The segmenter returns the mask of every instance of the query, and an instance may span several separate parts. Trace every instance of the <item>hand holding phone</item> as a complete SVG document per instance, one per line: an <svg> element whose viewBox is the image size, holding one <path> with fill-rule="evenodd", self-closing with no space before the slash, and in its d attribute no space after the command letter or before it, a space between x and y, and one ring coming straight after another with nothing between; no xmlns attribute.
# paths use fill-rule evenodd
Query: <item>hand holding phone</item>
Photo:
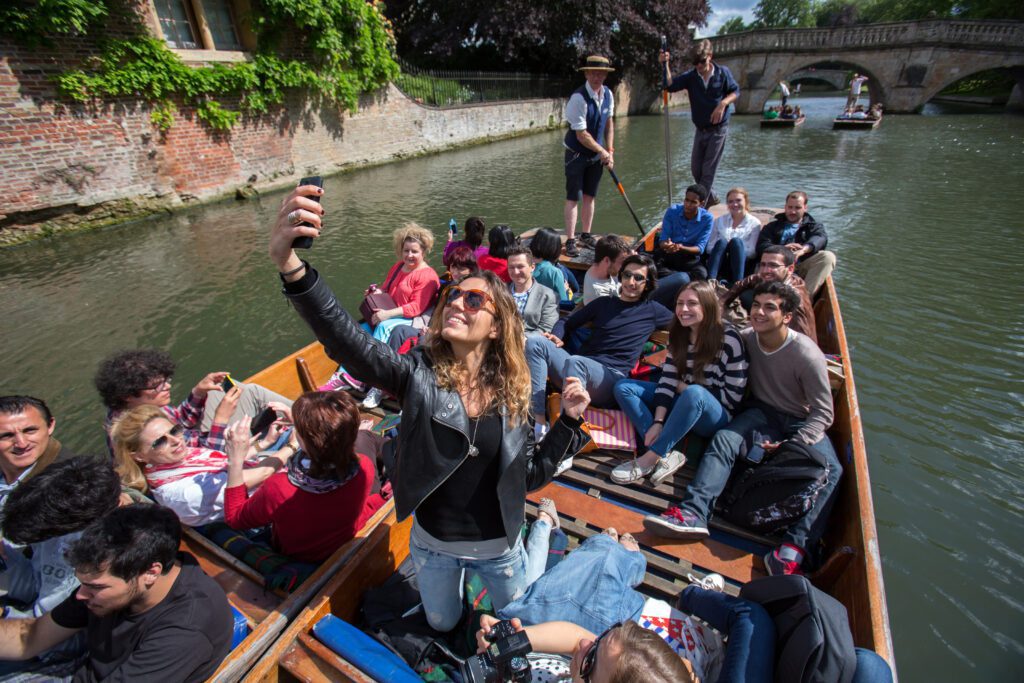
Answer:
<svg viewBox="0 0 1024 683"><path fill-rule="evenodd" d="M453 236L457 235L458 229L456 220L453 216L449 222L449 230L452 235Z"/></svg>
<svg viewBox="0 0 1024 683"><path fill-rule="evenodd" d="M251 436L264 435L277 418L277 411L267 406L255 419L251 424Z"/></svg>
<svg viewBox="0 0 1024 683"><path fill-rule="evenodd" d="M221 387L225 394L229 392L237 383L236 381L231 378L230 374L226 374L224 379L221 384Z"/></svg>
<svg viewBox="0 0 1024 683"><path fill-rule="evenodd" d="M294 238L292 249L308 249L312 247L314 237L306 236ZM323 188L323 178L320 176L302 178L299 182L298 186L313 185ZM316 195L307 198L320 203L320 197ZM313 225L305 220L297 225L306 226Z"/></svg>

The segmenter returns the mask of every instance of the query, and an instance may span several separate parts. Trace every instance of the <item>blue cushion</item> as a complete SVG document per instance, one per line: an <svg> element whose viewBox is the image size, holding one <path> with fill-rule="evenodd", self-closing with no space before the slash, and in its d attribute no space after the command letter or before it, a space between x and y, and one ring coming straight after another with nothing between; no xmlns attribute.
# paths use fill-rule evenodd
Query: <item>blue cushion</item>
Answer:
<svg viewBox="0 0 1024 683"><path fill-rule="evenodd" d="M250 632L248 622L244 614L237 609L234 605L231 605L233 620L233 627L231 649L233 649L243 642Z"/></svg>
<svg viewBox="0 0 1024 683"><path fill-rule="evenodd" d="M421 679L407 663L383 645L357 628L329 613L313 626L313 634L322 643L350 663L375 680L393 683L421 683Z"/></svg>

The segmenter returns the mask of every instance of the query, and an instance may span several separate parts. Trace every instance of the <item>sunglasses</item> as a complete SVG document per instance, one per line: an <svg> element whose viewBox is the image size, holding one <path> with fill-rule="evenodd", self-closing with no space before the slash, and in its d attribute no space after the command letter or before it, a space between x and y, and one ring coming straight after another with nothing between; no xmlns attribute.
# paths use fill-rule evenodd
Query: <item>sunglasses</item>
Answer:
<svg viewBox="0 0 1024 683"><path fill-rule="evenodd" d="M620 280L630 280L636 282L641 282L647 280L647 275L648 274L634 271L627 272L623 270L620 274Z"/></svg>
<svg viewBox="0 0 1024 683"><path fill-rule="evenodd" d="M618 622L606 630L596 639L591 647L583 657L580 664L580 677L587 683L589 683L592 674L596 663L598 650L604 638L613 630L621 626L623 622Z"/></svg>
<svg viewBox="0 0 1024 683"><path fill-rule="evenodd" d="M168 433L156 439L151 443L151 447L154 451L164 447L169 443L170 437L174 437L176 438L181 437L184 432L184 428L180 425L175 425L170 429Z"/></svg>
<svg viewBox="0 0 1024 683"><path fill-rule="evenodd" d="M456 286L451 286L448 291L447 304L450 305L460 298L463 298L464 309L469 312L478 312L489 302L493 303L493 299L489 293L478 289L466 289Z"/></svg>

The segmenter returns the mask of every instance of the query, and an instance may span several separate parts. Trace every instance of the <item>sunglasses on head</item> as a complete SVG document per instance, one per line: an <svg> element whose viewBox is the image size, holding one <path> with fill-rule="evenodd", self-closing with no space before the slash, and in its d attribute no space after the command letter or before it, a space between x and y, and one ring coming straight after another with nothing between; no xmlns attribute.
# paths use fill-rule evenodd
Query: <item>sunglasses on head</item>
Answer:
<svg viewBox="0 0 1024 683"><path fill-rule="evenodd" d="M582 658L580 665L580 677L587 683L589 683L592 674L596 663L598 650L599 646L608 634L615 629L621 626L623 622L618 622L606 630L596 639L591 647Z"/></svg>
<svg viewBox="0 0 1024 683"><path fill-rule="evenodd" d="M451 286L448 291L447 304L451 304L462 297L465 310L471 312L477 312L483 308L489 302L493 302L493 299L489 293L485 291L477 289L464 289L458 286Z"/></svg>
<svg viewBox="0 0 1024 683"><path fill-rule="evenodd" d="M620 274L620 280L626 281L627 279L632 281L639 282L646 281L647 277L646 273L635 271L621 271Z"/></svg>
<svg viewBox="0 0 1024 683"><path fill-rule="evenodd" d="M169 443L170 437L178 438L183 434L184 428L180 425L175 425L170 429L168 433L154 440L151 444L151 449L156 450L165 446Z"/></svg>

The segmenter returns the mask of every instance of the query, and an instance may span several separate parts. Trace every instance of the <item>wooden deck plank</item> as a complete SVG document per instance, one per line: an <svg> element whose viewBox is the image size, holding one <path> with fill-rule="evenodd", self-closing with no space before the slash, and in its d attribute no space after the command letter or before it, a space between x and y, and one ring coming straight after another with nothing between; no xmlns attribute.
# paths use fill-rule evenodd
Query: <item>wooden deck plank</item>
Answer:
<svg viewBox="0 0 1024 683"><path fill-rule="evenodd" d="M665 555L685 560L696 566L722 575L733 581L743 583L764 575L763 565L760 559L740 550L710 539L698 541L671 541L648 534L644 529L641 514L613 505L557 483L552 483L528 495L528 500L537 504L542 497L552 498L559 510L571 515L577 520L602 528L615 527L620 533L631 532L640 543Z"/></svg>

